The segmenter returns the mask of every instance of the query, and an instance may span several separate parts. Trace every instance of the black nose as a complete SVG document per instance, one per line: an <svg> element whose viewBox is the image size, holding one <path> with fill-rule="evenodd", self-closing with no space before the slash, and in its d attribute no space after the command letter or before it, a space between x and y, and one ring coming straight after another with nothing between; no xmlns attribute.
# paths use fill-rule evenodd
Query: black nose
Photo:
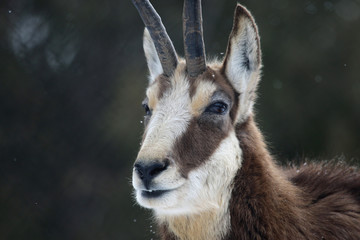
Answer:
<svg viewBox="0 0 360 240"><path fill-rule="evenodd" d="M134 166L137 173L140 178L143 182L146 188L149 189L149 186L153 178L154 178L162 172L167 169L168 165L169 165L168 161L165 161L161 163L157 162L148 164L150 163L148 163L140 162L135 164Z"/></svg>

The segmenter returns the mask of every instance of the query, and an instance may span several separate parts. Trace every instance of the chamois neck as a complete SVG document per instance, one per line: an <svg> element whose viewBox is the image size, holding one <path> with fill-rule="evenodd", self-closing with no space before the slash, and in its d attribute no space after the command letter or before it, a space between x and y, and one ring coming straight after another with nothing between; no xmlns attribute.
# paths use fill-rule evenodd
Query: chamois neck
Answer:
<svg viewBox="0 0 360 240"><path fill-rule="evenodd" d="M300 209L304 204L302 193L298 188L288 181L281 171L276 165L268 151L265 142L252 117L245 122L236 127L236 133L239 140L243 155L242 167L239 170L234 180L232 195L230 202L231 230L227 239L283 239L289 231L301 234L298 239L303 239L304 237L302 228L306 228L309 224L305 220L308 216Z"/></svg>
<svg viewBox="0 0 360 240"><path fill-rule="evenodd" d="M246 122L237 125L235 131L236 131L236 135L239 141L242 152L243 157L242 164L243 165L240 170L252 171L252 169L246 169L255 166L260 169L260 173L264 174L266 172L268 176L276 177L281 175L274 162L268 150L264 139L254 120L254 116L250 116Z"/></svg>

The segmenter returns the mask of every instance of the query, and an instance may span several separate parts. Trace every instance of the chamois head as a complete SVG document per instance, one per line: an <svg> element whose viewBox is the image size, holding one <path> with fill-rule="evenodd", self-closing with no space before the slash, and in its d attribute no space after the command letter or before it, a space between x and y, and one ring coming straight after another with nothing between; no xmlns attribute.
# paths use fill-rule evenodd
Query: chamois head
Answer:
<svg viewBox="0 0 360 240"><path fill-rule="evenodd" d="M235 132L235 126L245 121L251 116L256 94L256 90L260 75L261 57L259 38L256 25L249 11L239 4L236 6L233 27L229 40L225 56L222 62L206 62L202 29L201 0L185 0L183 12L183 28L185 60L178 56L157 13L148 0L132 0L145 24L144 39L143 43L149 71L149 84L143 104L145 111L145 129L140 150L134 165L133 180L137 200L140 205L154 210L157 216L167 215L190 214L213 209L227 203L231 193L230 189L231 181L242 164L242 153Z"/></svg>

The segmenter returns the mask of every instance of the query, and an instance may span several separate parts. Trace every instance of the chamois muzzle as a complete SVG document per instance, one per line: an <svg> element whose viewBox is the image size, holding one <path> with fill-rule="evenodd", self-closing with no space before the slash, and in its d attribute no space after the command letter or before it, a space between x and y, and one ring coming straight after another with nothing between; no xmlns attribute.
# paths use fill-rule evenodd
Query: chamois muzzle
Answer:
<svg viewBox="0 0 360 240"><path fill-rule="evenodd" d="M168 161L163 161L165 162L157 162L147 163L141 162L135 163L134 167L136 172L143 183L146 189L150 189L152 180L162 172L167 169L168 165L169 165Z"/></svg>

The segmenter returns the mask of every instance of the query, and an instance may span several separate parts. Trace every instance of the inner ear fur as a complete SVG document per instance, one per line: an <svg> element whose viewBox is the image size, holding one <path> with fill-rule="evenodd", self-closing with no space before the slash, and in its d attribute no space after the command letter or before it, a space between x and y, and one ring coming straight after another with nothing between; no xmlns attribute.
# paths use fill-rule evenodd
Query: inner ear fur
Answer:
<svg viewBox="0 0 360 240"><path fill-rule="evenodd" d="M233 27L229 39L225 57L224 58L221 70L230 82L236 91L240 94L239 102L238 120L245 119L251 114L254 101L256 97L256 89L260 78L261 66L261 58L260 39L257 27L253 18L249 11L244 7L239 4L235 8Z"/></svg>
<svg viewBox="0 0 360 240"><path fill-rule="evenodd" d="M147 63L149 71L149 84L151 84L159 75L163 73L163 69L157 52L153 41L147 28L144 29L143 42L143 46Z"/></svg>

